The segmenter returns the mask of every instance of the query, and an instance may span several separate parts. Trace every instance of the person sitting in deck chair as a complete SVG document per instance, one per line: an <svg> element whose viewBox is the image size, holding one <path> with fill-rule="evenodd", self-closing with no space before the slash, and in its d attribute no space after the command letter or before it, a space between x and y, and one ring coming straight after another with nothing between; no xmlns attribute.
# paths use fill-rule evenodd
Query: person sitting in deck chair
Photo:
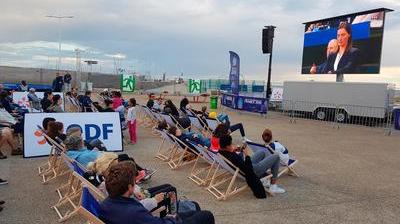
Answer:
<svg viewBox="0 0 400 224"><path fill-rule="evenodd" d="M136 171L132 161L125 161L111 166L109 169L105 182L107 191L109 195L100 205L100 219L106 223L111 224L127 224L131 223L140 224L170 224L181 223L185 224L188 223L211 224L215 223L213 214L208 211L195 211L184 213L175 213L162 218L155 217L140 203L135 199L130 197L134 194Z"/></svg>
<svg viewBox="0 0 400 224"><path fill-rule="evenodd" d="M272 135L272 131L269 129L265 129L262 134L262 138L264 141L265 145L269 148L273 150L272 153L274 153L274 152L278 154L280 159L280 163L283 165L289 165L289 159L290 161L289 154L287 148L277 141L273 141Z"/></svg>
<svg viewBox="0 0 400 224"><path fill-rule="evenodd" d="M221 148L219 151L220 154L230 161L242 171L245 175L246 181L256 197L265 197L265 192L262 186L269 187L269 191L272 193L285 193L285 190L277 185L277 180L279 169L279 156L275 154L271 155L267 154L263 151L259 151L252 153L250 149L244 145L241 147L234 147L232 144L232 137L229 135L225 135L220 138L219 141ZM271 181L265 177L270 168L272 173Z"/></svg>
<svg viewBox="0 0 400 224"><path fill-rule="evenodd" d="M199 144L203 146L210 147L211 144L209 139L205 137L201 134L190 131L191 132L182 133L182 131L176 127L172 127L168 130L171 135L173 135L179 139L183 142L187 143L187 140L189 140L197 144Z"/></svg>

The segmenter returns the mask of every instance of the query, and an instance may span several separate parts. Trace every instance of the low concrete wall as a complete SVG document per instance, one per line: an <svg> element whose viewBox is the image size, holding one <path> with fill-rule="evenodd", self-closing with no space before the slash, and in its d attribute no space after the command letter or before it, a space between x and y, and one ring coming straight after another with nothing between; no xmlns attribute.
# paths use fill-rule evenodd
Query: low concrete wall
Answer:
<svg viewBox="0 0 400 224"><path fill-rule="evenodd" d="M10 66L0 66L0 83L18 83L22 80L26 80L28 83L41 84L51 84L56 75L56 70L36 68L8 67ZM89 78L90 81L93 82L93 87L98 88L112 88L116 89L120 88L120 77L115 75L110 74L98 73L92 73ZM152 82L144 81L146 82L137 81L137 89L145 90L150 89L157 88L168 85L171 85L171 82ZM88 80L88 74L83 72L81 80ZM70 71L74 81L76 77L76 71ZM66 74L63 71L62 74Z"/></svg>

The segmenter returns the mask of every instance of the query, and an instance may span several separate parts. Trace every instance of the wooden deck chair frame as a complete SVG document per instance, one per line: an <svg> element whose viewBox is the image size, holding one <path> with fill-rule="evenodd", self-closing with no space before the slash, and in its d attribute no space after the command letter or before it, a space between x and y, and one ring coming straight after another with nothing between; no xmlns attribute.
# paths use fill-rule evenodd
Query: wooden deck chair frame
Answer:
<svg viewBox="0 0 400 224"><path fill-rule="evenodd" d="M172 154L170 159L167 163L170 167L170 168L174 170L193 163L196 161L194 160L188 161L184 161L184 158L190 155L194 154L197 156L199 156L198 152L196 152L188 146L188 143L182 141L176 137L168 133L166 134L171 137L174 141L176 146L172 152Z"/></svg>
<svg viewBox="0 0 400 224"><path fill-rule="evenodd" d="M56 190L57 193L59 197L59 202L63 200L64 200L65 197L69 196L74 195L78 188L76 185L76 178L72 175L74 170L74 164L80 168L83 172L87 172L87 169L81 164L64 153L61 153L61 157L63 161L69 169L69 176L66 182L61 184L60 185Z"/></svg>
<svg viewBox="0 0 400 224"><path fill-rule="evenodd" d="M290 158L290 159L295 161L290 164L291 165L286 165L280 164L280 169L278 173L278 178L283 175L287 173L290 177L291 176L299 177L299 174L295 171L294 166L297 164L298 160L291 157ZM271 154L277 154L271 147L264 144L254 143L256 142L252 142L246 141L247 145L254 151L261 150L265 150Z"/></svg>
<svg viewBox="0 0 400 224"><path fill-rule="evenodd" d="M166 131L158 130L157 130L160 134L161 138L162 138L155 157L159 159L164 162L168 162L171 159L172 155L172 154L175 150L176 145L173 139L168 135ZM166 145L169 145L169 147L165 148Z"/></svg>
<svg viewBox="0 0 400 224"><path fill-rule="evenodd" d="M88 210L81 206L79 206L77 210L77 214L84 218L86 221L86 223L93 224L106 224L102 221L97 217L90 212Z"/></svg>
<svg viewBox="0 0 400 224"><path fill-rule="evenodd" d="M68 197L64 200L53 207L59 217L59 222L64 222L76 215L81 211L83 207L81 206L82 200L82 188L84 187L88 188L95 198L100 200L104 200L106 197L101 191L94 186L92 184L79 174L73 170L72 174L74 177L78 182L78 188L79 190L72 195ZM59 207L66 205L64 204L69 204L72 209L73 210L67 210L63 215L60 211ZM79 202L73 202L78 198L79 198Z"/></svg>
<svg viewBox="0 0 400 224"><path fill-rule="evenodd" d="M211 182L213 171L215 171L216 166L216 162L209 154L207 147L199 145L192 143L200 153L200 156L197 157L190 174L188 177L191 180L195 183L200 186L205 186ZM200 165L201 161L202 160L206 162L206 166L202 166Z"/></svg>
<svg viewBox="0 0 400 224"><path fill-rule="evenodd" d="M67 174L69 170L60 158L61 153L65 151L65 147L59 144L44 133L43 134L44 138L49 142L52 144L52 151L49 157L48 163L49 165L48 169L45 171L40 173L40 176L42 176L42 183L45 184L57 178L58 177L63 176Z"/></svg>
<svg viewBox="0 0 400 224"><path fill-rule="evenodd" d="M144 117L143 122L143 126L147 128L150 127L154 126L154 123L155 125L157 119L152 112L151 109L150 109L146 106L142 106L143 111L145 116Z"/></svg>
<svg viewBox="0 0 400 224"><path fill-rule="evenodd" d="M236 186L237 178L246 179L241 173L240 169L232 164L231 162L219 154L212 154L213 157L217 164L217 166L213 174L211 181L209 185L206 189L218 200L226 200L231 197L232 197L248 188L247 184L244 180L244 184ZM222 189L218 188L223 184L225 184L228 183L227 187Z"/></svg>

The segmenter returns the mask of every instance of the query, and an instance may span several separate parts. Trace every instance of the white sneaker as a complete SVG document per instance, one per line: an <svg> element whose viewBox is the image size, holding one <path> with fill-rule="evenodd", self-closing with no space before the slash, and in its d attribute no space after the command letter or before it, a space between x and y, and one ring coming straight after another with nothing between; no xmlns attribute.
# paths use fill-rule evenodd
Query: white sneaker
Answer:
<svg viewBox="0 0 400 224"><path fill-rule="evenodd" d="M245 137L242 137L242 142L244 143L249 142L253 142L251 140Z"/></svg>
<svg viewBox="0 0 400 224"><path fill-rule="evenodd" d="M270 186L270 179L269 179L265 177L261 178L260 180L262 184L265 188L269 188Z"/></svg>
<svg viewBox="0 0 400 224"><path fill-rule="evenodd" d="M269 187L269 191L272 193L280 194L281 193L285 193L285 190L277 185L278 184L273 184Z"/></svg>

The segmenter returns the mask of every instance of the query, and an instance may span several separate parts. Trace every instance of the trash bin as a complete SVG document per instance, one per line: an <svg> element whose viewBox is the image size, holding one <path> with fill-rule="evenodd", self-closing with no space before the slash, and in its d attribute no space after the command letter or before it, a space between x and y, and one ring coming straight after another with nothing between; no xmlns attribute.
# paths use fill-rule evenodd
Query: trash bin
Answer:
<svg viewBox="0 0 400 224"><path fill-rule="evenodd" d="M400 107L395 108L393 109L394 121L394 127L396 130L400 130Z"/></svg>
<svg viewBox="0 0 400 224"><path fill-rule="evenodd" d="M210 96L210 109L215 109L213 110L217 109L218 103L218 96Z"/></svg>

